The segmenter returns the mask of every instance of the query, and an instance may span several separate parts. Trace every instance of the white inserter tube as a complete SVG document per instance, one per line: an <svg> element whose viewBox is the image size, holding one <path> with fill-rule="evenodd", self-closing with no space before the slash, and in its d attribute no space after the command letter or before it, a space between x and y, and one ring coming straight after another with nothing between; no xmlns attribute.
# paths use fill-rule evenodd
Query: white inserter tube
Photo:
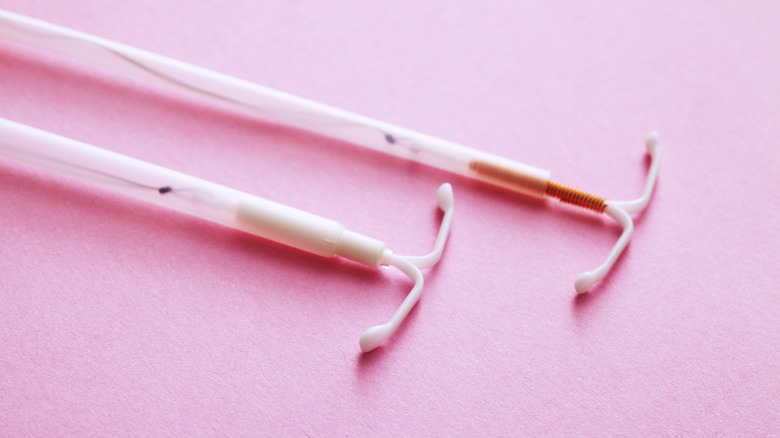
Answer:
<svg viewBox="0 0 780 438"><path fill-rule="evenodd" d="M443 184L438 190L438 203L444 214L433 252L424 256L401 256L388 249L383 242L349 230L338 222L136 159L0 118L0 155L50 170L133 197L196 216L296 248L325 257L343 257L371 267L392 266L407 274L416 284L388 323L368 328L360 338L360 347L365 352L373 350L392 335L418 300L422 291L423 279L420 269L432 266L440 260L449 233L453 210L453 194L450 184Z"/></svg>
<svg viewBox="0 0 780 438"><path fill-rule="evenodd" d="M578 293L584 293L607 274L630 240L634 224L628 213L638 213L646 206L655 185L659 161L658 138L654 132L647 137L647 148L653 161L647 175L644 194L639 199L626 202L612 201L551 181L549 171L481 151L305 99L129 46L27 17L0 10L0 36L13 41L77 59L135 78L173 87L181 91L193 93L253 112L268 120L293 126L449 171L537 198L554 197L564 202L611 216L625 229L602 266L593 271L581 274L574 285Z"/></svg>

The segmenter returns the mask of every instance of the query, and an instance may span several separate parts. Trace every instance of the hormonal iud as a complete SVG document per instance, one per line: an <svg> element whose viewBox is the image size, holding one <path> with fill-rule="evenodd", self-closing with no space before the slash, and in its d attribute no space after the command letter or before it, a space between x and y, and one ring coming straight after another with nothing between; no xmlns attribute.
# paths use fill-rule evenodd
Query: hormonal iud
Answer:
<svg viewBox="0 0 780 438"><path fill-rule="evenodd" d="M370 327L360 336L359 345L364 352L373 350L393 334L419 299L423 288L423 277L420 269L431 267L440 260L450 229L454 205L452 187L445 183L438 189L438 203L444 214L433 252L423 256L404 256L393 253L382 241L348 230L338 222L136 159L0 118L0 155L56 172L91 184L243 231L324 257L343 257L371 267L394 266L414 280L414 287L387 323Z"/></svg>
<svg viewBox="0 0 780 438"><path fill-rule="evenodd" d="M501 157L285 93L139 49L16 14L0 10L0 36L13 41L74 58L136 78L174 87L179 90L194 93L251 111L268 120L293 126L422 163L537 198L553 197L570 204L613 217L623 228L623 232L601 266L594 270L580 274L574 283L577 293L585 293L606 276L630 240L633 230L631 215L645 210L655 185L660 157L657 134L651 132L646 139L646 149L652 159L642 195L634 201L619 201L609 200L551 181L549 171Z"/></svg>

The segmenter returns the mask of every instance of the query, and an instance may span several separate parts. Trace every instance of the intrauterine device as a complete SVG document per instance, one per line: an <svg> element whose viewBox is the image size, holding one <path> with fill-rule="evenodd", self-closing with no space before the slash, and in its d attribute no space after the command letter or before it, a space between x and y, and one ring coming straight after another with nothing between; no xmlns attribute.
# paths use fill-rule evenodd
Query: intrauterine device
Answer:
<svg viewBox="0 0 780 438"><path fill-rule="evenodd" d="M424 280L420 270L435 265L440 259L449 233L453 210L453 194L450 184L443 184L438 191L438 203L444 214L433 252L424 256L404 256L393 253L383 242L349 230L338 222L136 159L0 118L0 154L24 162L59 173L130 196L202 218L325 257L343 257L371 267L394 266L414 280L414 287L387 323L371 327L362 334L359 341L360 348L365 352L373 350L393 334L420 297Z"/></svg>
<svg viewBox="0 0 780 438"><path fill-rule="evenodd" d="M553 197L567 203L610 216L623 226L623 232L602 265L593 271L581 273L574 282L577 293L585 293L607 274L630 240L633 230L633 221L629 215L642 211L647 205L655 185L659 160L658 136L653 132L647 137L646 148L652 160L647 176L642 196L632 201L612 201L551 181L549 171L487 153L298 97L132 47L19 15L0 10L0 36L13 41L74 58L132 77L174 87L178 90L193 93L253 112L266 119L300 128L456 173L537 198Z"/></svg>

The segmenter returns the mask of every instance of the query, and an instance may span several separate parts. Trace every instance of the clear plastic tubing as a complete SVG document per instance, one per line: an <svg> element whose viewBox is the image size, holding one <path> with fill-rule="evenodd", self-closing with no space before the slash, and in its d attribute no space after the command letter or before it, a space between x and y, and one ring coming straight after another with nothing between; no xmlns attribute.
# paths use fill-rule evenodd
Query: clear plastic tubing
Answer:
<svg viewBox="0 0 780 438"><path fill-rule="evenodd" d="M0 10L0 36L12 41L76 59L135 78L167 85L249 110L268 120L296 127L363 146L500 186L538 198L543 198L550 176L549 171L503 158L454 143L305 99L129 46L9 12Z"/></svg>
<svg viewBox="0 0 780 438"><path fill-rule="evenodd" d="M652 160L642 196L630 201L609 200L550 180L549 171L332 107L149 52L16 14L0 10L0 37L86 62L134 78L168 86L250 111L268 120L296 127L408 159L498 186L536 198L553 197L570 204L612 217L623 227L624 231L605 261L598 269L582 273L575 282L577 293L584 293L607 274L632 237L633 223L629 215L640 212L648 203L656 182L659 160L658 135L652 131L647 137L646 146Z"/></svg>
<svg viewBox="0 0 780 438"><path fill-rule="evenodd" d="M336 246L344 227L337 222L159 166L0 118L0 153L5 156L65 175L139 199L241 230L322 256L333 257L337 252ZM372 265L378 266L378 259L367 262Z"/></svg>

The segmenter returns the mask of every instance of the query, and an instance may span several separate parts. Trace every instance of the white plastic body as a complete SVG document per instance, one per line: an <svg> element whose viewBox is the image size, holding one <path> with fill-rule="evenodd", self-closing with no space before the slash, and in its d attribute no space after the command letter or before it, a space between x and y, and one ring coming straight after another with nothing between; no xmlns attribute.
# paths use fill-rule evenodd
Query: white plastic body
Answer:
<svg viewBox="0 0 780 438"><path fill-rule="evenodd" d="M655 132L650 132L645 143L647 151L651 159L650 167L647 173L644 188L641 196L636 199L628 201L620 201L608 200L605 213L621 225L623 229L621 235L602 264L594 270L585 272L579 275L575 281L575 290L580 294L587 292L608 274L629 243L633 233L634 225L630 215L641 212L647 207L656 184L660 160L659 134Z"/></svg>
<svg viewBox="0 0 780 438"><path fill-rule="evenodd" d="M247 109L268 120L318 133L476 179L542 199L545 194L520 186L507 184L474 171L468 166L472 161L477 160L512 170L543 185L550 177L549 171L483 152L461 145L285 93L136 48L20 15L0 10L0 36L16 42L73 58L135 78L173 87L181 91L197 94L230 105Z"/></svg>

